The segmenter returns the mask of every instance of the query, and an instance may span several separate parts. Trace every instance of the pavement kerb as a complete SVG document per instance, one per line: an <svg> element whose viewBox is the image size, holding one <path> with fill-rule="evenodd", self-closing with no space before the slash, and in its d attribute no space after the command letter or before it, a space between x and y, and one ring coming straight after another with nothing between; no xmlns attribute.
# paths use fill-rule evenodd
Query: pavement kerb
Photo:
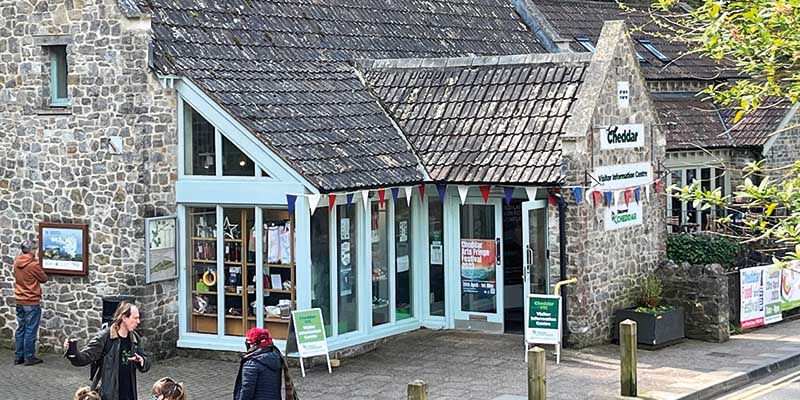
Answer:
<svg viewBox="0 0 800 400"><path fill-rule="evenodd" d="M773 373L791 368L800 365L800 352L770 363L769 363L748 371L740 373L730 378L720 382L714 383L699 390L676 398L673 400L706 400L742 387L747 384L756 381ZM646 393L641 398L647 399Z"/></svg>

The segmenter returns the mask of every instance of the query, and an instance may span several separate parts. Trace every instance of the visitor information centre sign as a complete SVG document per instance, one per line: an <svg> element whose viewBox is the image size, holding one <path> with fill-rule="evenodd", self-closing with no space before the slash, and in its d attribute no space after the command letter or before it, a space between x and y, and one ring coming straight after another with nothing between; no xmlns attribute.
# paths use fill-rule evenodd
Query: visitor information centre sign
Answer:
<svg viewBox="0 0 800 400"><path fill-rule="evenodd" d="M294 333L301 366L302 377L305 377L305 371L303 362L303 358L316 356L325 355L327 360L329 373L331 373L331 368L326 334L325 333L321 309L316 308L292 312L292 323L288 340L291 341L292 332ZM287 355L290 349L287 347Z"/></svg>
<svg viewBox="0 0 800 400"><path fill-rule="evenodd" d="M643 212L642 201L637 202L632 197L627 205L623 198L625 189L645 186L651 183L651 165L647 162L640 163L622 164L594 168L594 175L602 185L595 189L605 192L611 192L616 200L604 209L604 222L606 231L619 229L630 226L643 224Z"/></svg>
<svg viewBox="0 0 800 400"><path fill-rule="evenodd" d="M525 332L526 352L526 362L527 360L527 350L530 344L551 344L556 345L557 363L560 363L560 345L562 336L561 331L562 327L561 322L561 296L551 295L530 294L526 310L526 328Z"/></svg>

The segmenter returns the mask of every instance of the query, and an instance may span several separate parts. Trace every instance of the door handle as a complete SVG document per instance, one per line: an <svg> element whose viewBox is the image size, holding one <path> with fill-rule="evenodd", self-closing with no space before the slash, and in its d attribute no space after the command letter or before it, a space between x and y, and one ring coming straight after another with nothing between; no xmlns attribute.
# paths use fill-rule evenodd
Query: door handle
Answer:
<svg viewBox="0 0 800 400"><path fill-rule="evenodd" d="M528 256L527 258L527 262L525 262L525 271L523 277L523 281L528 281L530 274L530 269L531 267L533 262L534 252L530 245L526 245L526 252Z"/></svg>

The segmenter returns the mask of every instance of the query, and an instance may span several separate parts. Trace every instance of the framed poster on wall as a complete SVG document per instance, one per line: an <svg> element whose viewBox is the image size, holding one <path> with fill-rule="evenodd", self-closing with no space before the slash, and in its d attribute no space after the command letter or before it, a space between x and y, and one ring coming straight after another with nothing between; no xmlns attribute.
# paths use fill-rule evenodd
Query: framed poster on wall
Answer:
<svg viewBox="0 0 800 400"><path fill-rule="evenodd" d="M39 258L42 267L47 274L80 275L84 276L88 274L88 241L88 224L70 224L41 222L39 226Z"/></svg>
<svg viewBox="0 0 800 400"><path fill-rule="evenodd" d="M150 283L178 278L177 277L177 220L176 216L161 217L149 218L145 220L146 266L146 283Z"/></svg>

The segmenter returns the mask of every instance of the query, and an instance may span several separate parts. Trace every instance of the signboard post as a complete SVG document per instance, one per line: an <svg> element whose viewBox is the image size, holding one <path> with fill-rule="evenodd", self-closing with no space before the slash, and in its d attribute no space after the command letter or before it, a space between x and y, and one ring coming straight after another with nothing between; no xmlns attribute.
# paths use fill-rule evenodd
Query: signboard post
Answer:
<svg viewBox="0 0 800 400"><path fill-rule="evenodd" d="M526 306L525 348L526 362L529 345L534 344L552 344L556 346L557 365L560 361L560 353L562 333L561 308L561 297L557 295L552 295L530 294Z"/></svg>
<svg viewBox="0 0 800 400"><path fill-rule="evenodd" d="M329 373L332 373L326 335L324 327L321 309L317 308L304 310L293 311L291 323L287 340L287 355L289 352L289 346L294 332L301 368L302 376L305 377L305 370L303 360L304 357L309 357L325 355Z"/></svg>

